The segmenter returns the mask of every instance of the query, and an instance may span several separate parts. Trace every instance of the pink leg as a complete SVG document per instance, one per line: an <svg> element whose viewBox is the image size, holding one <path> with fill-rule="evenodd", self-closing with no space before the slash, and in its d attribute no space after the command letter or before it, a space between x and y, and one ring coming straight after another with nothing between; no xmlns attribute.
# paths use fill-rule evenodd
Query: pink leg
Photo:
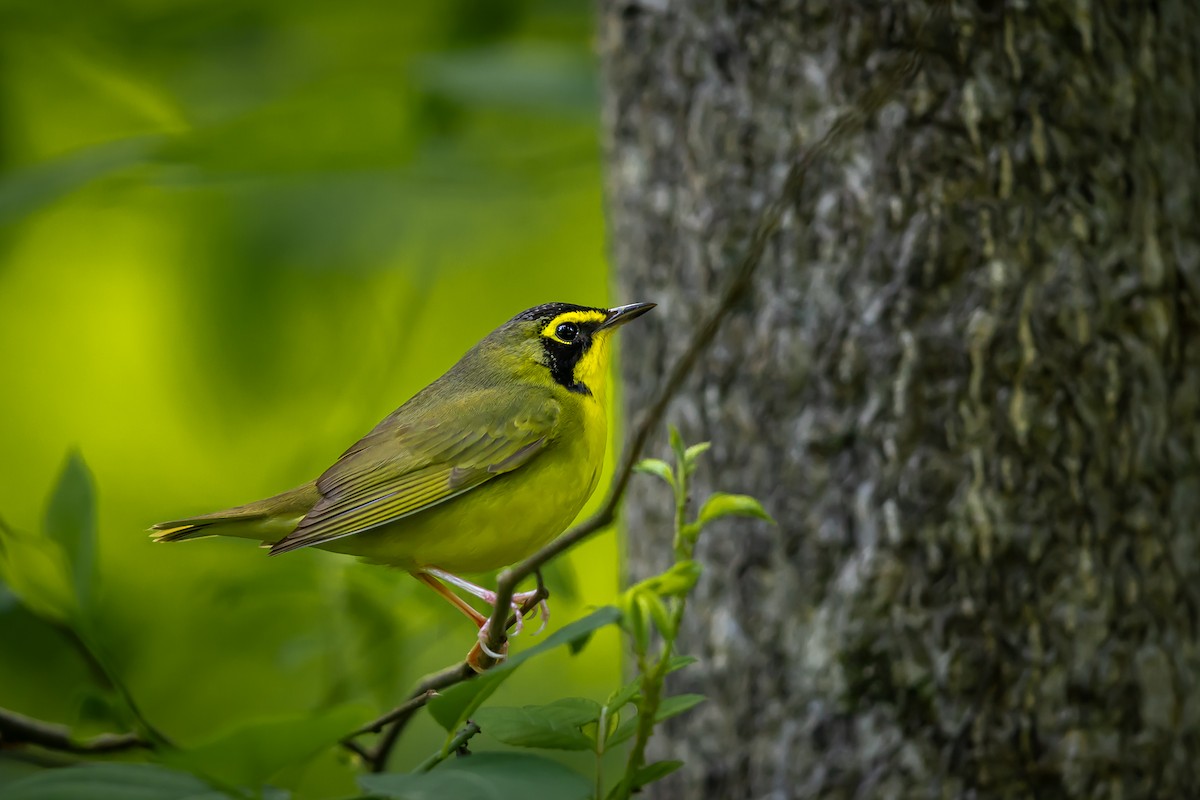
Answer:
<svg viewBox="0 0 1200 800"><path fill-rule="evenodd" d="M422 573L459 588L493 606L494 608L497 598L496 593L448 572L435 568L426 568ZM519 612L524 603L537 594L537 590L514 593L509 604L516 616L516 626L511 636L519 635L523 630L523 615ZM479 631L479 638L481 649L494 659L503 657L489 651L485 643L488 637L488 624L485 620ZM547 602L543 599L538 607L542 617L542 623L535 634L539 633L545 628L549 618L549 610Z"/></svg>

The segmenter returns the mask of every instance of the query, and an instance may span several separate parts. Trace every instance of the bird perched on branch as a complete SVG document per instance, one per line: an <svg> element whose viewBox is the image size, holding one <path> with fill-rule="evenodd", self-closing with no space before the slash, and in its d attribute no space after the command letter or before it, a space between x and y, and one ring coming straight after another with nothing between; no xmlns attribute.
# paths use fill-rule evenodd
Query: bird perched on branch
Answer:
<svg viewBox="0 0 1200 800"><path fill-rule="evenodd" d="M655 307L649 302L604 309L553 302L524 311L486 336L449 370L382 421L316 480L279 495L224 511L156 524L152 529L157 540L165 542L219 535L257 539L274 555L313 546L405 569L475 621L479 641L467 659L475 668L480 650L497 659L504 655L487 650L488 619L447 587L448 583L494 606L496 594L459 576L502 568L527 557L565 530L597 487L607 439L606 394L610 336L618 327ZM534 594L515 593L512 600L519 632L522 622L521 605ZM543 621L549 611L542 602Z"/></svg>

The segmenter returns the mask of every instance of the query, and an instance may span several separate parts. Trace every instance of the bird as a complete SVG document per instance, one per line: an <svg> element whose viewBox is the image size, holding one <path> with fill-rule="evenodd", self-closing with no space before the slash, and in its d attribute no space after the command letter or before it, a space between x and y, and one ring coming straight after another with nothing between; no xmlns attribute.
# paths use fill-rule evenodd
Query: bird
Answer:
<svg viewBox="0 0 1200 800"><path fill-rule="evenodd" d="M218 535L256 539L274 556L309 547L360 557L369 562L403 569L466 615L478 626L478 644L469 652L467 663L481 672L480 651L500 660L506 654L488 649L488 618L448 587L458 588L494 607L496 594L462 576L498 570L530 556L565 530L597 488L608 437L606 408L612 333L656 306L644 302L605 308L551 302L522 311L484 337L443 374L377 424L316 479L278 495L222 511L154 524L150 531L157 542L172 542ZM535 592L513 593L517 633L522 629L521 607ZM544 627L549 611L544 599L539 605Z"/></svg>

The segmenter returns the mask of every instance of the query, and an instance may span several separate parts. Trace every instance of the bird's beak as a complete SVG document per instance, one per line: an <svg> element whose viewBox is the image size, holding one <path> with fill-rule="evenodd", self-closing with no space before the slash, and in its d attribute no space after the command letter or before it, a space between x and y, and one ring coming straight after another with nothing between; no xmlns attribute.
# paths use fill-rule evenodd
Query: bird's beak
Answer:
<svg viewBox="0 0 1200 800"><path fill-rule="evenodd" d="M612 308L607 311L607 317L596 330L604 330L614 328L624 324L642 315L655 307L656 303L635 303Z"/></svg>

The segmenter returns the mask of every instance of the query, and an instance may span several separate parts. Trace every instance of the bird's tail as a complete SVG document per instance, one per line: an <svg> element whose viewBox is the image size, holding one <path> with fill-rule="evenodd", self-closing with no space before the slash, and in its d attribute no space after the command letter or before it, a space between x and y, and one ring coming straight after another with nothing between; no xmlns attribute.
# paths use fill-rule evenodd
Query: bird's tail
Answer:
<svg viewBox="0 0 1200 800"><path fill-rule="evenodd" d="M290 533L317 502L320 496L313 481L302 486L267 499L210 514L158 523L150 527L151 534L156 542L171 542L216 535L256 539L265 543L273 543Z"/></svg>

